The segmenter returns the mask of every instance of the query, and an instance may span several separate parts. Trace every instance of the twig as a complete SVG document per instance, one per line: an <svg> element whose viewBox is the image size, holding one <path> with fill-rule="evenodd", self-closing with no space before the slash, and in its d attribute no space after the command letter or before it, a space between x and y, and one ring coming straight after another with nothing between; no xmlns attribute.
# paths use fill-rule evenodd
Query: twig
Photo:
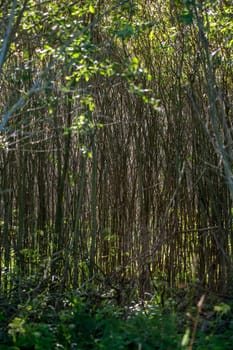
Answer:
<svg viewBox="0 0 233 350"><path fill-rule="evenodd" d="M197 305L197 312L196 317L194 322L194 326L192 336L189 347L189 350L192 350L193 348L193 346L196 334L198 324L200 316L200 315L204 301L205 297L205 294L203 294L200 299Z"/></svg>

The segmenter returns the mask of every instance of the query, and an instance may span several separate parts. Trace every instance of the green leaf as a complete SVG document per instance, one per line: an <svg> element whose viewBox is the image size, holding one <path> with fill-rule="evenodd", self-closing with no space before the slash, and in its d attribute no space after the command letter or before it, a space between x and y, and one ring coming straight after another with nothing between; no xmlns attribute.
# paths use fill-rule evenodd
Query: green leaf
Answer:
<svg viewBox="0 0 233 350"><path fill-rule="evenodd" d="M193 16L192 12L187 11L186 13L186 11L182 13L179 18L180 18L180 23L181 21L184 25L188 25L192 24L193 20Z"/></svg>
<svg viewBox="0 0 233 350"><path fill-rule="evenodd" d="M223 303L219 303L221 304L215 306L214 309L217 312L221 314L221 315L226 314L231 311L231 307L227 304Z"/></svg>
<svg viewBox="0 0 233 350"><path fill-rule="evenodd" d="M182 340L181 345L183 347L184 347L188 346L190 337L190 330L191 329L187 328Z"/></svg>
<svg viewBox="0 0 233 350"><path fill-rule="evenodd" d="M95 9L91 3L89 6L89 11L92 15L93 14L95 13Z"/></svg>
<svg viewBox="0 0 233 350"><path fill-rule="evenodd" d="M116 34L119 38L123 38L123 39L132 37L135 33L135 29L134 28L131 24L126 23L124 24L123 24L122 28L116 32Z"/></svg>

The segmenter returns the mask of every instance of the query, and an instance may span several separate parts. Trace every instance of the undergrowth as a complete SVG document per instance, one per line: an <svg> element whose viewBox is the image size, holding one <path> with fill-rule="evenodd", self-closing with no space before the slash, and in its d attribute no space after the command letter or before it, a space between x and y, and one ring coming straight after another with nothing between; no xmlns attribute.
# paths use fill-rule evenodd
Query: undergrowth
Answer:
<svg viewBox="0 0 233 350"><path fill-rule="evenodd" d="M153 301L140 303L125 307L119 307L108 299L95 302L87 297L77 295L70 298L63 298L63 305L58 311L50 302L44 298L33 300L22 305L18 305L17 310L8 314L5 306L0 313L1 330L0 341L0 350L82 350L86 349L115 350L125 349L138 350L174 350L178 349L189 350L193 349L202 350L210 349L215 350L232 350L233 338L233 324L232 309L230 305L222 303L213 307L207 306L191 308L187 314L178 312L173 304L162 307Z"/></svg>

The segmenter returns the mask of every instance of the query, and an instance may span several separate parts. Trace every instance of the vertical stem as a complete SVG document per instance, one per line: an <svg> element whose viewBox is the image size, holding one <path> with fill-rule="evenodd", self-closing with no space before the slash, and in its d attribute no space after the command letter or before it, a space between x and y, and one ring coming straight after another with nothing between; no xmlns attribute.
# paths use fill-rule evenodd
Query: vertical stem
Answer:
<svg viewBox="0 0 233 350"><path fill-rule="evenodd" d="M25 158L24 152L20 150L19 155L19 177L18 200L18 226L17 247L17 257L19 265L20 270L20 272L23 264L21 254L21 250L23 247L24 225L25 204L24 202L25 188L25 161L24 156Z"/></svg>
<svg viewBox="0 0 233 350"><path fill-rule="evenodd" d="M10 45L10 41L12 33L13 26L15 17L15 12L17 4L17 0L14 0L12 6L9 18L9 20L6 32L3 43L0 53L0 75L4 63L7 52L8 49Z"/></svg>
<svg viewBox="0 0 233 350"><path fill-rule="evenodd" d="M97 157L96 153L95 136L94 131L91 136L92 157L92 173L91 204L91 240L90 257L89 276L91 277L93 276L94 262L95 258L96 242L97 226L96 211L96 207L97 197L96 199L97 191Z"/></svg>
<svg viewBox="0 0 233 350"><path fill-rule="evenodd" d="M77 288L78 284L78 276L79 278L78 271L78 265L79 259L78 248L80 232L79 226L80 224L81 210L83 199L85 186L86 172L86 164L87 160L85 155L81 157L80 172L79 193L78 192L77 202L76 213L74 230L74 234L73 255L74 272L73 281L73 288Z"/></svg>
<svg viewBox="0 0 233 350"><path fill-rule="evenodd" d="M228 186L232 199L233 197L233 174L229 162L230 157L226 152L223 143L219 130L218 125L219 121L217 109L216 104L216 96L217 98L216 89L216 85L213 67L211 60L211 56L209 50L209 44L207 36L205 32L204 27L203 19L201 15L199 15L197 5L195 9L197 21L201 44L204 50L204 70L205 76L207 83L207 92L209 101L210 113L213 129L216 141L216 150L218 154L222 157L223 163L224 168L228 184ZM200 11L202 11L202 7L200 4Z"/></svg>

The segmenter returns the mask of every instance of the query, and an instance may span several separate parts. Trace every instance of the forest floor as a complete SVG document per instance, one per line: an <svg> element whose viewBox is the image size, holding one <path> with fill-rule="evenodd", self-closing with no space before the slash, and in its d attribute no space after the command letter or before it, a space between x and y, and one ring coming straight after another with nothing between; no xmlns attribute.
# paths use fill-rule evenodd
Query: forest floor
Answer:
<svg viewBox="0 0 233 350"><path fill-rule="evenodd" d="M117 306L114 299L96 294L88 295L73 292L68 296L59 296L43 293L30 300L17 304L0 299L0 350L7 350L72 350L96 349L107 350L129 349L142 350L170 349L201 350L211 349L216 350L233 350L233 301L216 300L207 296L192 304L185 298L181 302L175 298L166 300L163 306L159 305L158 300L153 297L148 301L142 300L122 306Z"/></svg>

